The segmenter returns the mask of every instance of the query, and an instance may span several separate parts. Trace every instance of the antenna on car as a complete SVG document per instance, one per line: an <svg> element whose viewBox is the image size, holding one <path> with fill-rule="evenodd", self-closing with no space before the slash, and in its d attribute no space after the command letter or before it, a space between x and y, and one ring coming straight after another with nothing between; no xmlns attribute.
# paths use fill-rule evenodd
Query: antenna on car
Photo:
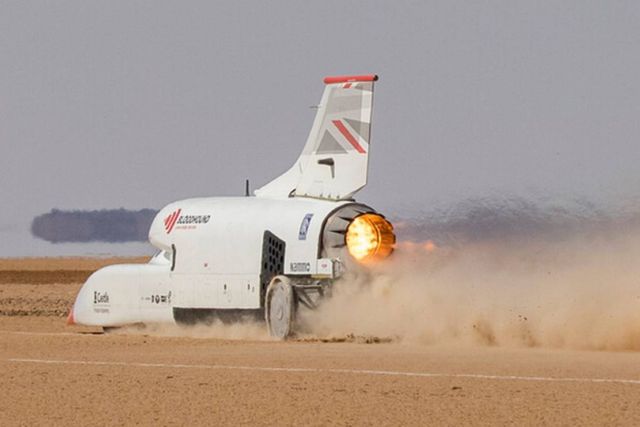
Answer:
<svg viewBox="0 0 640 427"><path fill-rule="evenodd" d="M249 179L246 179L245 182L245 196L248 197L250 196L250 192Z"/></svg>

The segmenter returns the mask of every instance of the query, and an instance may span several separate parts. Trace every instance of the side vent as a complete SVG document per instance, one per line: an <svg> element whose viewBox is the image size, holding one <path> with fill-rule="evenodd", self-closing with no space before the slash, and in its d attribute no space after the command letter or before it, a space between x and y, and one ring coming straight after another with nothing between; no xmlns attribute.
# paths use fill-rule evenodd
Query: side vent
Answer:
<svg viewBox="0 0 640 427"><path fill-rule="evenodd" d="M283 274L284 270L285 242L269 231L265 230L263 240L261 272L260 276L261 290L261 307L264 307L264 301L266 290L271 280L274 276Z"/></svg>

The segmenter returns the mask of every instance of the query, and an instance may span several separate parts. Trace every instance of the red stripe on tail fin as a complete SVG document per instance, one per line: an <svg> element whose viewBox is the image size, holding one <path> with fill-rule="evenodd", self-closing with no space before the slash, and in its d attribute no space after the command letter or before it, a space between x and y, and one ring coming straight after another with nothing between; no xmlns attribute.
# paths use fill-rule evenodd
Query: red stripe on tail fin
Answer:
<svg viewBox="0 0 640 427"><path fill-rule="evenodd" d="M366 153L363 147L359 144L357 140L349 131L340 120L333 120L332 122L341 133L354 148L360 153Z"/></svg>

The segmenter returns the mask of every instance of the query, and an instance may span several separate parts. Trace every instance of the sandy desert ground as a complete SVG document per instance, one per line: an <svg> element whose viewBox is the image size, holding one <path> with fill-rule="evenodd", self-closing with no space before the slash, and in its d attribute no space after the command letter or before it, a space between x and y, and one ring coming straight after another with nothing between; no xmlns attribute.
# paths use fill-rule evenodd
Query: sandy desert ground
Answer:
<svg viewBox="0 0 640 427"><path fill-rule="evenodd" d="M252 339L228 339L234 334L179 330L135 330L105 334L100 329L65 325L65 316L81 283L95 268L121 259L29 259L0 261L0 425L322 425L640 425L640 352L585 351L455 343L430 345L389 342L353 338L322 340L311 337L289 342L274 342L257 333Z"/></svg>

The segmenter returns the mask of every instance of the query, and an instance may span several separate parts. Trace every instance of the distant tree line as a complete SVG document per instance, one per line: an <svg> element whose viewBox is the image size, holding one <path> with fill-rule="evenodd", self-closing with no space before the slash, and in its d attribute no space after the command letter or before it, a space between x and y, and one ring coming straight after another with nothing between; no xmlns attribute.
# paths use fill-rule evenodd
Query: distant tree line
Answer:
<svg viewBox="0 0 640 427"><path fill-rule="evenodd" d="M54 209L47 213L35 217L32 222L31 231L35 237L54 243L73 242L130 242L147 241L149 228L157 211L152 209L129 210L122 209L110 209L86 211L79 210L69 211Z"/></svg>

